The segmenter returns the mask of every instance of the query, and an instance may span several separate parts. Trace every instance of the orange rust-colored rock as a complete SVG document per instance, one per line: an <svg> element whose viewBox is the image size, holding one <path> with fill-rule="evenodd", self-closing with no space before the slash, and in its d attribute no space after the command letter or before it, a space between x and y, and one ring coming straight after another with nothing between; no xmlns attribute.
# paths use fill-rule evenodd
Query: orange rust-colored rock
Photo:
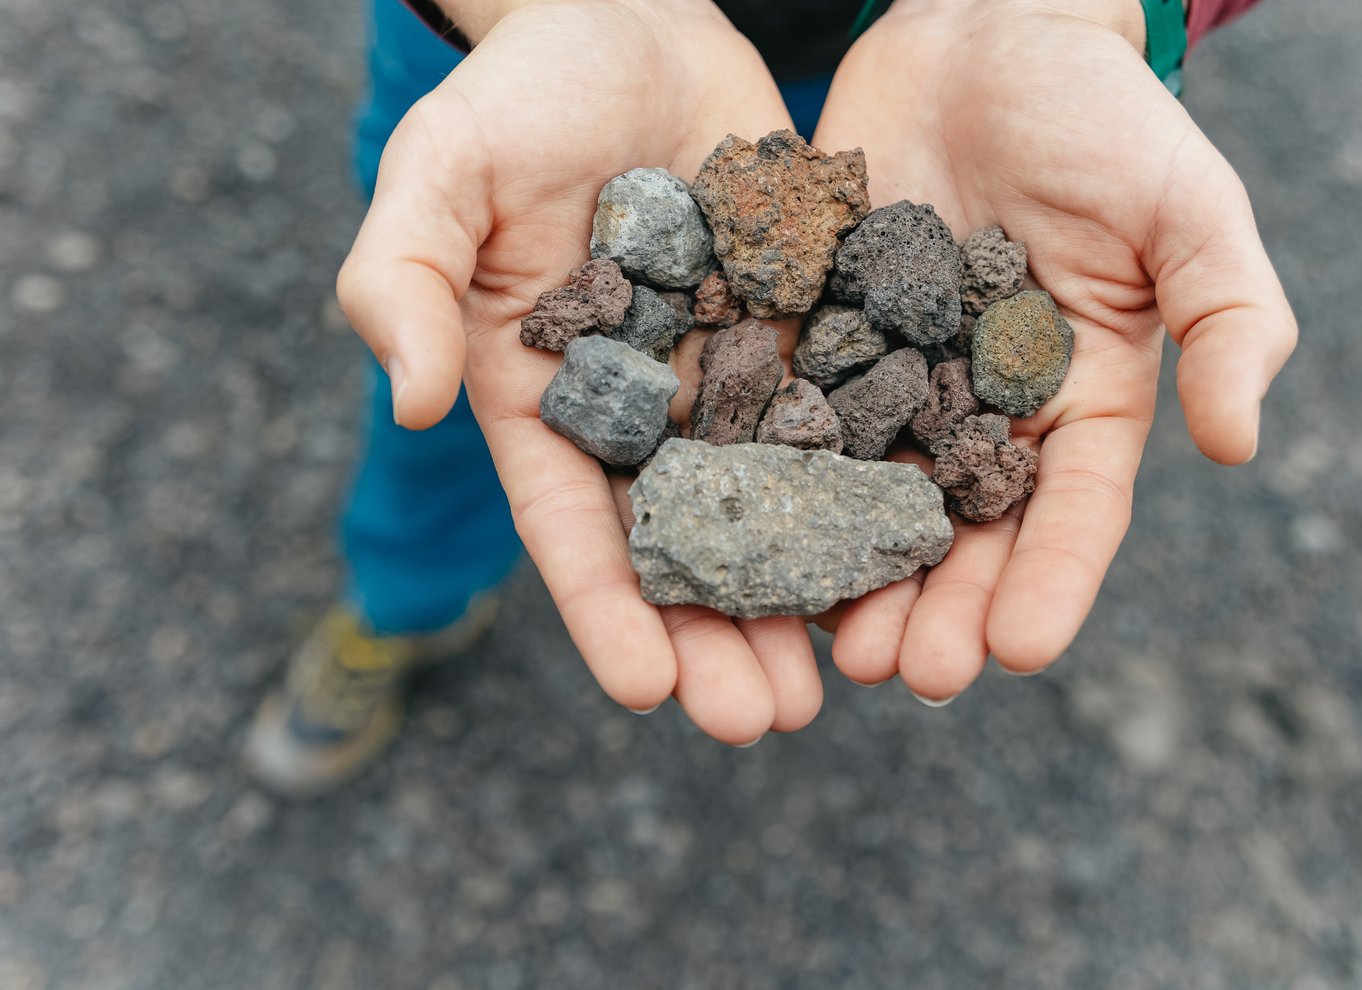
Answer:
<svg viewBox="0 0 1362 990"><path fill-rule="evenodd" d="M704 162L692 190L714 234L714 249L734 294L745 302L751 315L766 318L803 314L812 308L822 293L841 236L854 228L869 212L865 158L860 148L828 155L813 148L792 131L782 129L753 143L730 134Z"/></svg>

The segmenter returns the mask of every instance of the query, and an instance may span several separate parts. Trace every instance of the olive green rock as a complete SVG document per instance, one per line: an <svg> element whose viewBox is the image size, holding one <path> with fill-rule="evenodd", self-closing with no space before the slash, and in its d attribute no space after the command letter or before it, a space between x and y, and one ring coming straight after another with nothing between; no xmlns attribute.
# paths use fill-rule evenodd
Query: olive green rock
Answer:
<svg viewBox="0 0 1362 990"><path fill-rule="evenodd" d="M971 344L972 371L974 391L980 400L1017 417L1030 416L1059 390L1069 366L1074 348L1074 334L1070 325L1060 314L1051 296L1045 291L1025 291L989 306L978 320Z"/></svg>

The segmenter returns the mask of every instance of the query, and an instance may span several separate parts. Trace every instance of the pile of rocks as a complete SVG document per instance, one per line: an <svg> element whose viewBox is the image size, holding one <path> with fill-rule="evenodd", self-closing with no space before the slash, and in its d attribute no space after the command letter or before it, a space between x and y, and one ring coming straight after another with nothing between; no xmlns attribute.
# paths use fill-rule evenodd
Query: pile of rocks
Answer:
<svg viewBox="0 0 1362 990"><path fill-rule="evenodd" d="M729 135L706 160L692 187L660 168L636 169L610 180L601 191L591 238L592 260L570 274L568 286L546 292L522 323L521 342L566 354L541 403L542 421L612 467L641 469L630 491L636 518L629 545L645 599L661 604L698 602L735 616L810 615L941 561L952 542L945 504L972 522L995 519L1034 488L1037 454L1011 442L1008 416L1028 417L1057 392L1068 368L1074 335L1047 292L1023 291L1026 250L996 227L976 231L960 244L931 206L903 201L871 211L861 150L826 155L786 130L752 143ZM681 384L667 362L681 338L695 329L709 334L700 356L702 379L685 430L666 413ZM759 320L804 317L788 384L775 329ZM936 459L931 479L914 465L882 460L897 441L911 440Z"/></svg>

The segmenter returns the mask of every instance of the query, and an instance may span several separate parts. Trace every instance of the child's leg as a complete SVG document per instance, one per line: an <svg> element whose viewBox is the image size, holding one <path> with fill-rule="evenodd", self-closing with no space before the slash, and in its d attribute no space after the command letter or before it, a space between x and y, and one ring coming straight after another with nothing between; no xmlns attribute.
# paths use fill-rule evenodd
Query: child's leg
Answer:
<svg viewBox="0 0 1362 990"><path fill-rule="evenodd" d="M463 394L444 422L424 432L407 431L392 422L389 380L375 362L371 362L372 393L366 448L343 521L343 547L351 571L351 602L379 634L428 633L449 624L464 612L470 596L499 582L512 569L521 552L506 503L482 435ZM462 56L432 33L397 0L375 0L370 49L371 95L358 123L357 171L365 192L372 194L383 144L409 107L444 78Z"/></svg>
<svg viewBox="0 0 1362 990"><path fill-rule="evenodd" d="M510 572L521 552L503 492L480 430L463 395L443 422L423 432L410 432L392 423L389 379L372 360L372 388L368 445L343 522L343 543L351 570L351 603L379 634L425 633L438 630L461 616L471 596L498 583Z"/></svg>

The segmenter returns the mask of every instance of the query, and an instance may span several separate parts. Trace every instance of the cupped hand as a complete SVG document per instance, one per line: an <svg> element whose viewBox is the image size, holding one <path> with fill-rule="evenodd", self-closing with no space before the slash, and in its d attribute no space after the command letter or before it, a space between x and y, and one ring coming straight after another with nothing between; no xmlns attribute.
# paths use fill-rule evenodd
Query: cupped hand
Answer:
<svg viewBox="0 0 1362 990"><path fill-rule="evenodd" d="M1014 438L1041 451L1036 490L1024 506L987 525L956 521L957 542L941 565L843 607L832 654L840 669L858 683L879 683L898 673L918 697L943 702L971 684L991 654L1012 673L1037 672L1058 657L1077 635L1130 521L1133 482L1154 411L1163 327L1181 348L1177 385L1190 435L1205 455L1225 465L1248 461L1256 450L1260 402L1297 339L1296 323L1259 238L1245 191L1234 172L1144 63L1142 10L1134 0L901 0L849 52L836 76L814 143L823 148L864 146L875 206L904 199L932 203L958 236L997 222L1011 239L1025 241L1035 281L1053 295L1076 331L1075 354L1062 390L1032 417L1012 420Z"/></svg>
<svg viewBox="0 0 1362 990"><path fill-rule="evenodd" d="M623 706L646 711L674 694L696 724L723 742L746 744L768 731L797 729L815 716L823 695L805 625L800 619L777 618L735 622L708 609L678 606L659 609L643 601L627 554L626 529L632 523L622 478L608 479L598 462L540 423L539 398L562 357L521 345L518 325L542 291L565 284L568 271L585 261L597 195L607 179L637 166L661 166L688 180L725 134L759 135L791 124L777 89L754 49L706 1L692 0L561 0L520 5L495 23L453 74L406 115L385 150L372 205L338 280L338 292L349 319L391 376L397 422L413 430L432 426L452 408L462 379L500 474L520 536L538 566L574 641L605 691Z"/></svg>

